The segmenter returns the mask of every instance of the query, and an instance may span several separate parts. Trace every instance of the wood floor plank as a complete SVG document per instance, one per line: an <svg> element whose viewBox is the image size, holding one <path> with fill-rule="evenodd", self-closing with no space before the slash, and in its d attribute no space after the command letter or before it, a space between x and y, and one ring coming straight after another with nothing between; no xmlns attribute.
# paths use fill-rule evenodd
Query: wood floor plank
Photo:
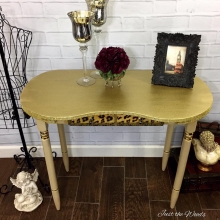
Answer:
<svg viewBox="0 0 220 220"><path fill-rule="evenodd" d="M76 195L77 187L78 187L79 177L58 177L58 183L60 195L61 205L60 211L57 211L54 204L53 200L51 200L49 208L47 214L46 219L49 220L58 220L65 219L63 220L71 219L72 213Z"/></svg>
<svg viewBox="0 0 220 220"><path fill-rule="evenodd" d="M150 206L148 196L147 183L146 179L125 179L125 219L128 220L138 219L143 220L149 220L150 218Z"/></svg>
<svg viewBox="0 0 220 220"><path fill-rule="evenodd" d="M103 167L103 158L95 157L97 158L84 158L82 168L79 185L77 195L76 202L84 202L95 203L99 203L100 198L101 186L102 175Z"/></svg>
<svg viewBox="0 0 220 220"><path fill-rule="evenodd" d="M51 196L51 193L47 193L44 189L41 183L40 182L40 178L43 184L47 184L50 188L50 184L47 170L45 160L44 158L36 158L38 159L34 161L34 165L37 170L38 170L39 176L37 183L38 188L42 195L43 196ZM55 158L54 159L54 163L56 174L57 175L60 169L61 163L62 163L62 159L61 157L57 158L59 157ZM27 171L32 173L34 171Z"/></svg>
<svg viewBox="0 0 220 220"><path fill-rule="evenodd" d="M148 185L149 199L152 200L170 200L171 194L171 186L169 177L168 170L162 171L161 165L162 163L162 158L146 158L147 179Z"/></svg>
<svg viewBox="0 0 220 220"><path fill-rule="evenodd" d="M182 192L179 196L179 197L176 204L176 211L183 214L182 216L178 216L178 220L187 219L189 220L192 219L204 220L204 217L201 217L204 215L198 216L200 215L196 216L195 215L194 213L202 213L202 211L198 197L196 193L186 193L182 194Z"/></svg>
<svg viewBox="0 0 220 220"><path fill-rule="evenodd" d="M80 203L75 203L72 219L73 220L97 220L98 216L98 214L99 204Z"/></svg>
<svg viewBox="0 0 220 220"><path fill-rule="evenodd" d="M101 197L99 215L99 220L105 220L109 219L114 220L120 220L124 219L124 168L122 167L104 167L103 176L102 186Z"/></svg>
<svg viewBox="0 0 220 220"><path fill-rule="evenodd" d="M205 214L204 220L220 220L220 210L203 210L203 211Z"/></svg>
<svg viewBox="0 0 220 220"><path fill-rule="evenodd" d="M145 163L145 158L137 157L129 157L125 158L125 177L128 178L146 178Z"/></svg>
<svg viewBox="0 0 220 220"><path fill-rule="evenodd" d="M170 208L170 202L168 201L150 201L151 214L152 220L177 220L177 217L175 215L176 210Z"/></svg>
<svg viewBox="0 0 220 220"><path fill-rule="evenodd" d="M62 163L59 174L57 175L60 176L80 176L81 172L82 163L83 159L81 156L81 158L77 157L70 157L69 160L69 172L66 172L63 162Z"/></svg>
<svg viewBox="0 0 220 220"><path fill-rule="evenodd" d="M10 177L15 173L16 169L16 168L18 165L13 158L0 158L0 178L1 176L0 181L0 186L1 186L6 183L9 182L10 182Z"/></svg>
<svg viewBox="0 0 220 220"><path fill-rule="evenodd" d="M0 220L19 220L20 218L21 212L16 209L15 210L14 204L15 194L17 193L21 193L21 189L17 188L18 187L13 187L12 191L3 197L2 202L0 208Z"/></svg>
<svg viewBox="0 0 220 220"><path fill-rule="evenodd" d="M124 166L125 162L125 158L123 157L104 157L104 166Z"/></svg>
<svg viewBox="0 0 220 220"><path fill-rule="evenodd" d="M34 211L29 213L22 213L16 210L14 206L15 193L21 193L21 190L16 187L6 196L0 195L0 220L14 220L43 219L56 220L68 220L72 219L79 220L95 219L104 220L121 220L125 219L138 220L142 220L145 218L144 213L149 214L146 210L145 204L150 203L150 220L176 219L176 217L170 216L164 216L158 217L157 215L166 209L166 212L182 213L188 209L192 212L198 213L202 210L205 214L204 220L220 220L220 191L192 193L186 194L180 194L175 210L169 208L170 203L171 187L169 181L169 173L161 171L161 158L146 158L147 186L144 179L132 177L138 175L136 170L131 178L124 178L125 174L125 158L116 158L104 160L105 167L103 169L103 158L99 159L87 158L84 164L84 169L80 164L80 161L76 161L75 158L71 158L70 170L69 174L61 168L60 173L66 177L58 177L58 182L61 198L61 211L56 211L52 198L42 188L38 180L37 184L42 194L45 194L43 203ZM0 182L9 182L9 177L15 178L19 170L13 158L7 158L5 159L0 159ZM46 183L45 178L48 178L45 162L43 161L37 166L40 176ZM77 194L84 194L79 196L79 199L87 201L91 198L98 201L94 203L90 202L75 203ZM62 158L54 158L57 175L61 166ZM81 173L84 177L80 180L83 182L80 191L76 192L78 188ZM198 217L191 217L187 219L203 219ZM147 198L146 187L149 191L149 198ZM178 220L186 219L179 216ZM72 178L67 175L77 175ZM84 171L80 173L80 166ZM142 169L142 166L137 165ZM201 209L198 205L201 204Z"/></svg>
<svg viewBox="0 0 220 220"><path fill-rule="evenodd" d="M0 205L0 220L17 220L20 218L21 214L21 212L17 210L14 206L14 204L15 194L20 193L21 193L21 189L16 187L16 186L11 187L12 185L10 181L8 184L8 189L9 189L12 191L2 197L2 201ZM17 168L17 163L14 167L14 170L10 169L11 174L10 178L11 177L15 179L17 175L20 171L21 170ZM7 164L6 162L5 166Z"/></svg>
<svg viewBox="0 0 220 220"><path fill-rule="evenodd" d="M220 209L220 192L218 191L212 191L210 192L199 192L198 195L200 202L202 210L203 209Z"/></svg>
<svg viewBox="0 0 220 220"><path fill-rule="evenodd" d="M10 178L11 177L15 174L17 166L18 165L13 158L0 158L0 187L2 187L1 192L6 192L11 189L12 183L11 185ZM3 199L4 195L0 194L0 204ZM7 190L6 187L3 187L3 185L5 185L7 186Z"/></svg>
<svg viewBox="0 0 220 220"><path fill-rule="evenodd" d="M168 161L167 167L166 170L168 170L171 184L171 186L173 186L175 178L177 167L175 159L172 157L170 157Z"/></svg>
<svg viewBox="0 0 220 220"><path fill-rule="evenodd" d="M45 219L45 218L48 208L51 198L50 198L46 197L48 198L43 198L43 201L39 207L31 212L22 212L21 216L19 220L41 220Z"/></svg>

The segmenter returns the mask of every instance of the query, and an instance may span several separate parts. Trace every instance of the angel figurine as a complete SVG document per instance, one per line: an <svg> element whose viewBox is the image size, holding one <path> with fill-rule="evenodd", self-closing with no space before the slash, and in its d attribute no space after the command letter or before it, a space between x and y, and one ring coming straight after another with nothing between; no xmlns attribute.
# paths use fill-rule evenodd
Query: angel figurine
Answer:
<svg viewBox="0 0 220 220"><path fill-rule="evenodd" d="M20 211L29 212L33 211L35 209L42 203L43 199L43 198L37 187L36 182L38 178L38 171L35 169L34 173L31 174L27 172L22 171L17 174L17 178L16 179L10 178L11 183L22 190L21 194L15 194L15 198L14 203L16 209Z"/></svg>

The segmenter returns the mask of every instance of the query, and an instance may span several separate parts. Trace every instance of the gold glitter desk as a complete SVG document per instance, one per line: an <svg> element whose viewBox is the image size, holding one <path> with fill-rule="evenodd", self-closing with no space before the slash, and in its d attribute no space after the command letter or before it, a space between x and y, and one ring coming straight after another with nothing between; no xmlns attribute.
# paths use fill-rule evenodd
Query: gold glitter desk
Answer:
<svg viewBox="0 0 220 220"><path fill-rule="evenodd" d="M47 123L57 123L64 164L67 171L69 170L69 162L63 124L80 125L156 125L165 123L168 124L167 133L164 148L164 152L162 162L162 171L166 168L169 155L174 126L178 124L185 124L185 133L183 139L178 166L173 187L170 206L174 208L179 195L179 191L181 186L191 143L192 135L195 130L197 121L206 115L211 108L213 100L211 92L205 83L196 76L193 89L152 85L151 80L152 75L151 71L141 70L135 70L127 71L125 76L122 80L122 86L114 88L105 87L102 79L96 81L94 85L87 87L83 87L76 84L76 80L83 75L83 70L55 70L46 72L35 77L29 82L23 90L21 96L21 102L23 110L29 115L36 119L38 128L40 132L53 197L56 208L60 210L60 198L55 169L53 160L49 135L47 128Z"/></svg>

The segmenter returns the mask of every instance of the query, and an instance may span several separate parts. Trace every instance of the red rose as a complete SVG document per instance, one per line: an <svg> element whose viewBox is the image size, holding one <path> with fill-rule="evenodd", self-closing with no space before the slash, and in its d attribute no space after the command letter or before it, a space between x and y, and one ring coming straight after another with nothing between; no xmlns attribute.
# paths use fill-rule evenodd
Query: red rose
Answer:
<svg viewBox="0 0 220 220"><path fill-rule="evenodd" d="M124 49L117 47L110 47L106 48L103 48L99 53L96 59L95 64L96 69L97 69L105 73L109 72L111 69L112 74L120 74L122 71L127 69L130 63L130 61Z"/></svg>

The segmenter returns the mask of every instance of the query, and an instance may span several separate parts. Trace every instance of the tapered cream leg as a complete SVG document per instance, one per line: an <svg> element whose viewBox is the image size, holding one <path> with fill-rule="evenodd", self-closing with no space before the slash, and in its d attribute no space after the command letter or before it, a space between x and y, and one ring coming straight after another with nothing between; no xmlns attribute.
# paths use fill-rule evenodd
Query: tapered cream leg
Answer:
<svg viewBox="0 0 220 220"><path fill-rule="evenodd" d="M52 194L56 209L59 210L60 210L60 198L58 186L55 169L54 164L51 147L49 136L49 132L48 132L46 123L42 121L38 120L37 121L37 125L38 129L40 132L45 158L48 174L51 188Z"/></svg>
<svg viewBox="0 0 220 220"><path fill-rule="evenodd" d="M68 152L66 142L64 130L64 128L63 124L57 124L59 135L61 147L62 154L64 166L66 171L68 172L69 170L69 163Z"/></svg>
<svg viewBox="0 0 220 220"><path fill-rule="evenodd" d="M172 190L170 206L172 208L174 208L176 204L177 200L179 196L181 186L185 170L191 144L193 133L195 130L197 122L191 122L193 123L188 123L185 127L185 131L182 143L182 145L179 160L176 174L174 182L173 190Z"/></svg>
<svg viewBox="0 0 220 220"><path fill-rule="evenodd" d="M166 168L170 152L172 138L173 136L173 132L175 125L174 123L169 123L167 129L165 144L164 149L162 161L162 170L164 171Z"/></svg>

